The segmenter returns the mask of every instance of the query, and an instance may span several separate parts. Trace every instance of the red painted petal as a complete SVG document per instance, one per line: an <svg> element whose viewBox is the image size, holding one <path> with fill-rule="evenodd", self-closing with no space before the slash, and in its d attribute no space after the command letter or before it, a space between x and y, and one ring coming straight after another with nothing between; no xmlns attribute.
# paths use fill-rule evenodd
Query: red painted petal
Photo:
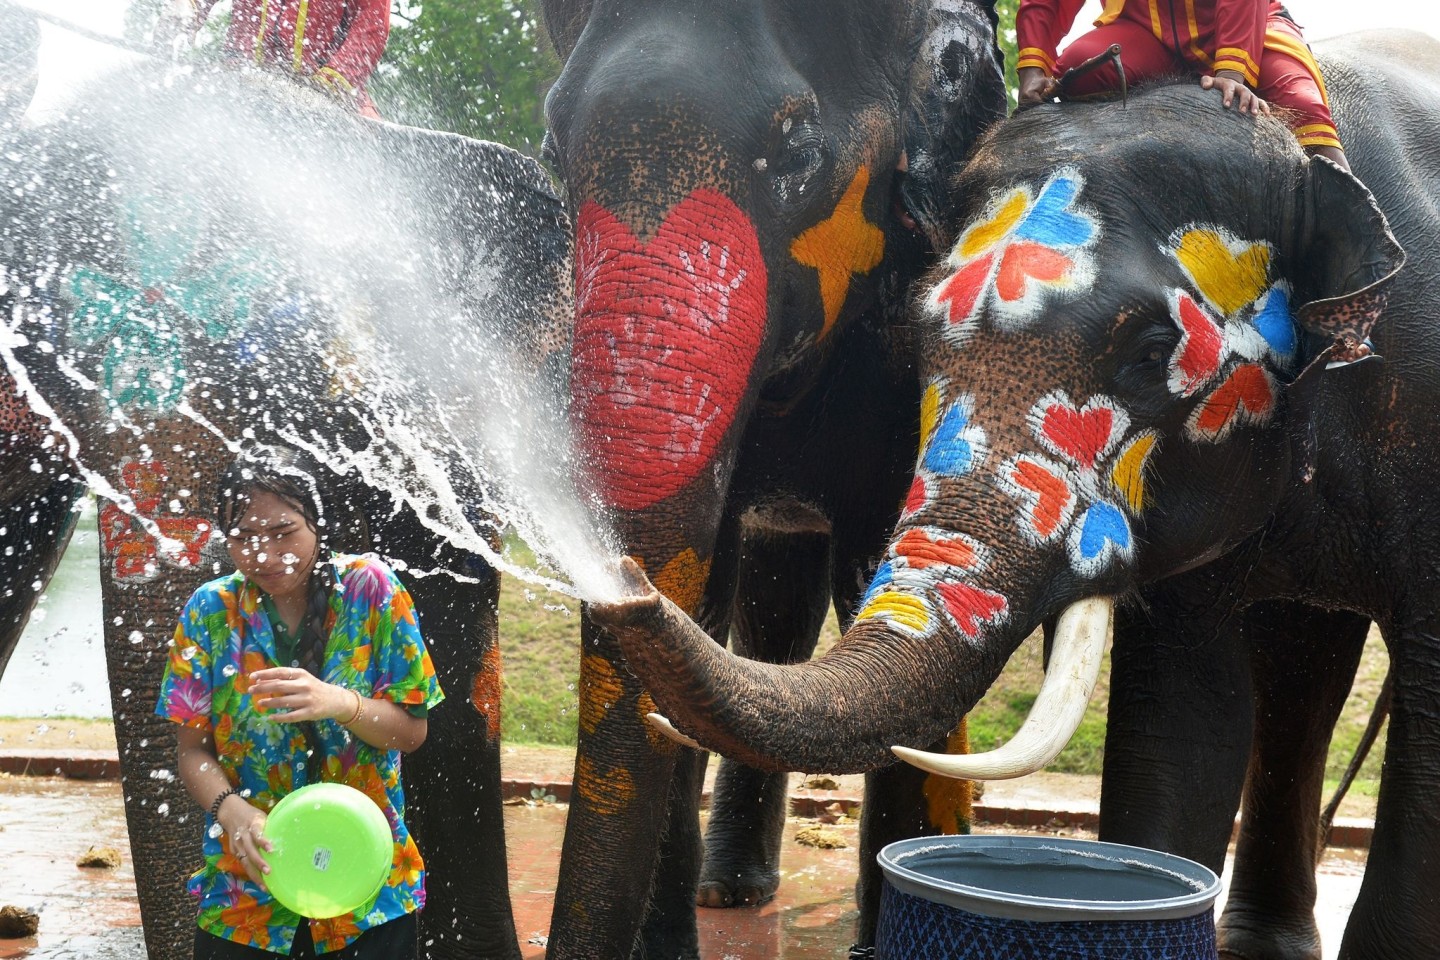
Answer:
<svg viewBox="0 0 1440 960"><path fill-rule="evenodd" d="M972 639L978 638L982 624L1001 622L1008 612L1008 600L1002 595L961 582L939 584L936 588L949 614L963 634Z"/></svg>

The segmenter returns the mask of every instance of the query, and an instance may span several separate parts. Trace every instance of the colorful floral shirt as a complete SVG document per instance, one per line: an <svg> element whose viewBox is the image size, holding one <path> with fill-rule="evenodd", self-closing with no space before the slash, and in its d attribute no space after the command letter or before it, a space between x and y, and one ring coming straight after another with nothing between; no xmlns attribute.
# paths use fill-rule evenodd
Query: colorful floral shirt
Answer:
<svg viewBox="0 0 1440 960"><path fill-rule="evenodd" d="M248 691L250 674L277 664L274 633L261 605L261 590L237 572L201 586L187 602L177 626L156 712L172 721L210 731L220 764L231 784L248 793L248 799L265 811L305 782L305 740L298 726L279 722L256 710ZM366 695L417 708L432 706L444 699L419 630L411 598L390 569L373 556L334 556L337 586L331 598L323 679ZM318 953L340 950L366 929L424 907L424 862L405 825L399 751L386 751L365 744L332 719L315 722L324 763L318 765L321 781L344 783L364 791L385 812L394 836L393 869L374 903L347 916L309 922ZM205 865L190 878L189 890L200 899L199 926L213 935L288 956L301 918L251 882L224 835L207 814L202 849Z"/></svg>

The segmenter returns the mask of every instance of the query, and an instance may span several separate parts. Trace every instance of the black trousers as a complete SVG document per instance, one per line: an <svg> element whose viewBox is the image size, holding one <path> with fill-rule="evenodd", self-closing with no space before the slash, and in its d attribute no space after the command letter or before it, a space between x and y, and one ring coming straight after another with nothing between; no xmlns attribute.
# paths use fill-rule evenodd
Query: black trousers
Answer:
<svg viewBox="0 0 1440 960"><path fill-rule="evenodd" d="M344 950L320 954L315 953L308 922L300 924L289 957L301 960L407 960L418 960L418 933L417 914L412 912L365 931ZM258 948L244 945L211 934L198 928L194 945L194 960L273 960L282 955Z"/></svg>

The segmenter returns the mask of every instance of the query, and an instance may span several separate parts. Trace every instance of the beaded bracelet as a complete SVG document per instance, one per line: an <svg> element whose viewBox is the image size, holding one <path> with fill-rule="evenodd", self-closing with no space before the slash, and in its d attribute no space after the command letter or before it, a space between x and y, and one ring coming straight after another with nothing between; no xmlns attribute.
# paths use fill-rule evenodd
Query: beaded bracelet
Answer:
<svg viewBox="0 0 1440 960"><path fill-rule="evenodd" d="M229 787L217 796L210 808L210 818L218 823L218 812L225 799L232 795L239 794L240 790L235 787Z"/></svg>

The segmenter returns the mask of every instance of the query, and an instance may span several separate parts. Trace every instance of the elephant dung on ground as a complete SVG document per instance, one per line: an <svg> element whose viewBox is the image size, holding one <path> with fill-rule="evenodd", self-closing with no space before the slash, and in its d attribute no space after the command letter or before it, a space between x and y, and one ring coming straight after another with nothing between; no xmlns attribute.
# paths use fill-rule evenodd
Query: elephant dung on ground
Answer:
<svg viewBox="0 0 1440 960"><path fill-rule="evenodd" d="M198 815L175 777L173 730L152 714L169 639L186 596L225 567L224 543L209 525L217 477L243 439L280 440L312 448L334 467L353 507L367 513L373 549L394 560L413 595L448 700L431 714L427 745L405 760L409 822L430 868L421 955L433 957L519 957L508 894L499 786L499 652L496 642L498 575L474 554L449 546L436 523L465 513L479 536L495 535L473 476L439 453L430 465L451 499L430 504L378 479L402 473L440 417L431 408L407 409L404 385L469 374L453 368L479 330L523 356L562 341L568 316L568 222L540 166L505 147L358 119L283 82L197 69L193 73L144 64L108 76L56 120L10 129L0 166L4 386L3 415L13 437L0 455L0 474L28 479L4 488L0 539L30 563L25 576L44 583L69 531L62 521L84 483L99 494L105 636L131 839L149 956L189 957L195 910L182 879L199 861ZM29 608L5 617L19 626Z"/></svg>
<svg viewBox="0 0 1440 960"><path fill-rule="evenodd" d="M1074 604L1142 592L1154 603L1121 615L1107 747L1101 836L1173 849L1219 869L1249 760L1245 831L1220 939L1230 957L1317 957L1313 918L1315 815L1338 678L1348 685L1366 618L1381 626L1394 666L1394 703L1373 843L1340 955L1351 960L1430 956L1440 939L1440 842L1432 807L1440 781L1433 722L1440 710L1435 484L1440 314L1434 295L1440 256L1440 175L1431 161L1440 138L1440 42L1416 33L1373 33L1316 45L1357 180L1324 159L1308 160L1279 121L1238 115L1190 82L1132 92L1128 101L1041 106L994 128L960 174L939 264L914 310L925 337L920 455L903 516L852 628L825 658L800 666L762 665L727 655L656 593L593 610L676 727L706 746L766 769L860 770L885 766L893 745L917 747L940 736L978 699L1034 625ZM1023 773L1070 734L1041 730L1046 747L1029 760L905 755L935 771ZM1369 338L1379 359L1332 364L1337 352Z"/></svg>
<svg viewBox="0 0 1440 960"><path fill-rule="evenodd" d="M993 3L967 0L745 0L718 8L691 0L544 0L540 6L565 68L547 98L547 155L563 179L576 232L576 318L570 369L572 422L596 500L613 514L623 549L712 636L761 661L807 660L831 602L848 621L908 484L918 386L903 304L931 249L920 229L945 207L949 178L982 128L1003 114L1005 98ZM558 958L696 957L695 907L759 903L776 891L786 779L722 762L702 855L696 811L705 757L676 747L644 724L652 704L611 638L584 620L579 750L548 953ZM898 769L868 785L862 834L862 930L873 921L877 876L868 853L888 837L956 829L969 821L967 793L949 786L927 799L923 777Z"/></svg>

